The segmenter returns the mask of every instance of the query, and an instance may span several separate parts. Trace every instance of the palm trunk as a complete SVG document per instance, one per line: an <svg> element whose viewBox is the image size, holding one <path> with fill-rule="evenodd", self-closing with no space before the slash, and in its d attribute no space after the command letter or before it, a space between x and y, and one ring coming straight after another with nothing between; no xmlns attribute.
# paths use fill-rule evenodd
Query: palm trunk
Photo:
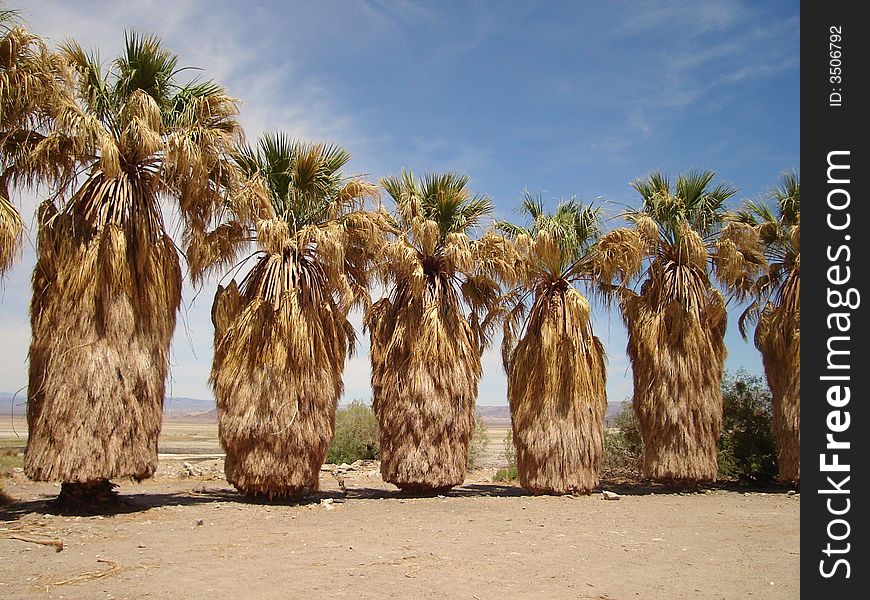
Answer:
<svg viewBox="0 0 870 600"><path fill-rule="evenodd" d="M771 391L773 406L772 428L777 447L778 477L783 483L800 483L800 320L781 309L774 309L763 313L756 330L756 345L761 351L766 378Z"/></svg>
<svg viewBox="0 0 870 600"><path fill-rule="evenodd" d="M31 307L31 336L27 419L30 433L24 471L34 480L82 483L126 477L142 480L155 473L170 342L181 292L181 275L173 241L167 237L153 239L141 232L108 225L81 243L72 236L70 219L62 214L53 220L42 219L37 262L33 277L34 292Z"/></svg>
<svg viewBox="0 0 870 600"><path fill-rule="evenodd" d="M604 417L606 412L605 357L603 346L593 334L588 321L588 303L573 289L566 294L558 293L536 301L526 335L519 342L512 356L508 374L508 393L512 417L513 438L516 448L519 480L522 487L534 493L549 494L588 493L599 483L599 467L603 454ZM565 308L565 304L576 304L585 303L585 319L577 316L579 311Z"/></svg>
<svg viewBox="0 0 870 600"><path fill-rule="evenodd" d="M226 290L218 288L212 316L215 324L215 353L211 379L217 403L220 442L226 451L225 470L227 480L241 492L253 496L284 497L300 496L319 489L319 474L334 433L336 408L342 389L342 372L348 345L348 321L327 303L302 307L300 297L283 296L281 308L274 312L269 303L243 299L234 283Z"/></svg>
<svg viewBox="0 0 870 600"><path fill-rule="evenodd" d="M415 301L393 307L387 299L373 305L370 313L373 408L379 423L382 478L405 491L428 492L448 489L463 482L467 468L469 446L475 427L474 408L481 371L480 356L474 336L465 318L455 309L432 302L424 307Z"/></svg>
<svg viewBox="0 0 870 600"><path fill-rule="evenodd" d="M675 301L661 307L650 301L653 294L651 289L625 301L623 308L628 331L628 353L632 361L634 390L633 404L644 441L644 475L656 480L691 482L716 480L718 474L717 445L721 430L723 403L721 387L726 352L724 341L726 314L723 301L719 293L711 289L704 306L687 311L681 303Z"/></svg>

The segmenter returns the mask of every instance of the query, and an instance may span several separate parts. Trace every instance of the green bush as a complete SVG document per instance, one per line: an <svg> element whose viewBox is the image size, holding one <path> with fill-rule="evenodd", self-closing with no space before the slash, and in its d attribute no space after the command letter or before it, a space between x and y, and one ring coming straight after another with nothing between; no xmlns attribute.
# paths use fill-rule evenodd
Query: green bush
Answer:
<svg viewBox="0 0 870 600"><path fill-rule="evenodd" d="M493 482L510 482L518 480L518 475L516 453L516 448L513 440L512 429L509 429L503 439L503 445L504 449L502 455L507 466L497 470L493 477Z"/></svg>
<svg viewBox="0 0 870 600"><path fill-rule="evenodd" d="M773 481L777 475L776 452L771 426L772 412L772 396L760 377L751 375L742 369L735 374L726 374L722 384L723 398L723 415L722 432L718 446L719 477L727 479L739 479L761 482Z"/></svg>
<svg viewBox="0 0 870 600"><path fill-rule="evenodd" d="M503 440L503 447L504 445L503 456L509 468L517 468L517 461L516 448L514 443L512 429L509 429L506 434Z"/></svg>
<svg viewBox="0 0 870 600"><path fill-rule="evenodd" d="M614 427L605 429L604 440L604 455L601 468L602 476L610 478L638 478L642 477L643 442L638 423L630 401L624 401L620 411L614 419Z"/></svg>
<svg viewBox="0 0 870 600"><path fill-rule="evenodd" d="M377 420L371 408L360 400L354 400L347 406L338 410L336 414L336 426L334 438L329 448L326 461L334 464L351 463L361 459L366 460L377 459L379 455L378 438L378 425Z"/></svg>
<svg viewBox="0 0 870 600"><path fill-rule="evenodd" d="M482 456L486 451L489 444L488 429L479 415L475 415L475 427L469 447L467 469L473 469L478 465Z"/></svg>
<svg viewBox="0 0 870 600"><path fill-rule="evenodd" d="M510 482L518 480L518 471L516 465L505 468L501 468L494 474L493 479L494 482Z"/></svg>

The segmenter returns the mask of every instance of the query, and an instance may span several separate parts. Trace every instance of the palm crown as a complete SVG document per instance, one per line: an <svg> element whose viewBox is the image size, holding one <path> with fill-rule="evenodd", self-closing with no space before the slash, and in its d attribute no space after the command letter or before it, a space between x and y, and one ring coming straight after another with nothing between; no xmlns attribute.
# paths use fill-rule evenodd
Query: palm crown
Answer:
<svg viewBox="0 0 870 600"><path fill-rule="evenodd" d="M338 294L344 314L354 302L368 301L368 265L380 243L385 215L380 211L363 211L365 198L377 198L377 189L366 181L345 178L340 172L350 159L349 153L336 146L301 142L278 133L264 135L255 147L241 145L233 155L241 175L239 191L233 203L237 218L225 224L207 236L208 256L200 261L205 265L224 265L233 260L243 247L240 242L256 240L260 260L244 281L245 294L261 297L276 305L285 290L302 288L321 294Z"/></svg>
<svg viewBox="0 0 870 600"><path fill-rule="evenodd" d="M26 30L21 24L16 11L0 9L0 276L10 267L20 245L24 230L24 222L10 198L10 188L19 183L29 183L26 170L21 168L28 151L43 137L44 130L50 125L53 112L63 99L68 81L68 71L57 55L49 51L42 39Z"/></svg>
<svg viewBox="0 0 870 600"><path fill-rule="evenodd" d="M715 174L711 171L692 171L679 177L674 186L667 177L657 173L631 183L642 197L642 208L629 211L624 215L635 227L615 229L604 236L599 245L597 278L603 282L621 279L621 286L609 288L609 292L621 295L628 293L627 284L641 277L649 284L650 299L656 304L678 301L688 308L700 306L708 291L710 272L714 274L727 285L732 286L746 278L749 270L756 267L761 259L753 249L752 236L748 229L727 224L725 202L736 193L736 189L724 184L710 187Z"/></svg>
<svg viewBox="0 0 870 600"><path fill-rule="evenodd" d="M487 318L498 303L500 289L498 281L512 278L514 263L508 246L500 236L488 233L477 239L471 237L474 229L480 229L484 218L492 212L493 204L489 197L471 194L466 188L468 176L452 173L427 175L418 181L410 171L403 171L401 178L390 177L382 179L382 184L396 204L394 224L399 234L395 241L387 245L385 260L379 267L380 276L385 283L393 285L393 306L397 308L411 302L438 303L440 310L461 310L463 303L470 308L469 321L479 344L487 342L492 321Z"/></svg>
<svg viewBox="0 0 870 600"><path fill-rule="evenodd" d="M574 198L560 202L553 213L547 213L541 199L526 193L520 208L531 223L527 226L519 226L506 221L498 221L497 227L516 243L520 260L516 273L517 287L506 294L504 298L502 357L504 365L508 367L523 321L527 327L533 322L539 327L549 309L551 297L555 294L563 294L579 281L591 282L596 276L596 244L601 232L601 219L600 208L582 204ZM570 305L574 308L571 317L578 325L587 326L590 312L588 301L578 296ZM533 292L535 297L530 310L527 301Z"/></svg>
<svg viewBox="0 0 870 600"><path fill-rule="evenodd" d="M757 234L766 263L764 271L751 285L752 300L739 319L738 324L742 335L746 337L747 321L756 322L769 302L799 315L800 241L800 181L795 173L784 174L780 185L769 194L774 202L773 208L765 202L749 201L733 216L736 222L750 226Z"/></svg>
<svg viewBox="0 0 870 600"><path fill-rule="evenodd" d="M75 98L58 109L54 130L36 145L28 163L31 175L54 182L60 199L84 170L88 177L64 210L97 231L107 224L122 225L134 219L154 232L163 232L162 216L158 203L160 197L175 197L191 241L199 239L194 231L202 231L225 204L225 193L232 175L226 156L240 132L236 119L237 103L212 81L178 83L177 57L162 46L158 37L127 33L124 50L106 69L96 54L83 50L75 41L62 44L60 54L74 70Z"/></svg>

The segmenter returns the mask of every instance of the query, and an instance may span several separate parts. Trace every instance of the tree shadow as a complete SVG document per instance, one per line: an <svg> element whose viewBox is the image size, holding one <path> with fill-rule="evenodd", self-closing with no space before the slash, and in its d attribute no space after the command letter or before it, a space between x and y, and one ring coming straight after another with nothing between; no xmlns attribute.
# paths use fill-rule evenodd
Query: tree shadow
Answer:
<svg viewBox="0 0 870 600"><path fill-rule="evenodd" d="M638 480L613 480L605 479L595 488L595 492L611 491L621 495L632 496L655 495L682 495L703 494L713 491L725 491L739 493L793 494L800 491L798 485L769 482L721 481L714 482L694 483L678 481L660 482L648 479Z"/></svg>
<svg viewBox="0 0 870 600"><path fill-rule="evenodd" d="M476 482L463 484L447 490L403 491L395 487L351 486L343 490L327 486L320 490L299 496L282 498L244 495L225 483L210 486L206 483L195 488L169 492L123 491L110 500L86 507L71 507L59 504L56 498L44 496L34 500L16 500L0 505L0 520L10 522L30 514L61 516L110 516L145 512L152 509L171 506L192 506L222 502L266 506L302 506L324 503L343 503L356 500L496 497L511 498L542 496L515 485ZM590 494L601 494L604 490L627 496L668 495L691 495L719 491L739 493L793 494L800 489L792 485L769 483L752 483L729 481L694 484L675 482L657 482L650 480L618 480L604 479Z"/></svg>
<svg viewBox="0 0 870 600"><path fill-rule="evenodd" d="M28 514L36 514L58 516L111 516L143 512L159 507L174 506L182 506L231 501L238 497L233 491L224 488L208 489L203 488L188 491L172 492L150 492L120 493L111 499L93 503L87 506L72 506L59 502L57 497L11 502L0 507L0 520L9 521L17 520Z"/></svg>

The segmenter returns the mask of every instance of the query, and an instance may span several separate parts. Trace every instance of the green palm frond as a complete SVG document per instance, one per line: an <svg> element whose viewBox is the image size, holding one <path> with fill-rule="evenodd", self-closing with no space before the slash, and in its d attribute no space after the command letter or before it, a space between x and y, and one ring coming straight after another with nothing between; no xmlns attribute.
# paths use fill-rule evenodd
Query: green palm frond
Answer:
<svg viewBox="0 0 870 600"><path fill-rule="evenodd" d="M114 92L118 98L127 98L136 90L142 90L150 96L162 107L167 105L177 85L173 80L177 74L178 57L162 46L160 39L153 34L145 35L132 31L125 34L125 50L114 63L116 76Z"/></svg>
<svg viewBox="0 0 870 600"><path fill-rule="evenodd" d="M676 185L672 187L668 177L657 172L650 174L647 178L634 181L632 185L641 195L643 203L642 208L627 215L630 219L636 219L639 215L644 214L652 218L658 225L662 234L674 243L678 243L681 229L687 225L704 237L715 234L724 222L725 214L725 202L737 192L736 188L721 183L712 188L709 187L716 175L714 171L693 170L678 177Z"/></svg>
<svg viewBox="0 0 870 600"><path fill-rule="evenodd" d="M548 213L541 198L525 192L521 205L521 211L525 213L529 223L525 226L519 226L503 220L496 222L497 229L513 240L517 240L522 234L534 241L538 240L541 233L546 233L559 248L559 253L548 265L550 278L570 277L569 271L586 257L596 243L602 232L601 209L592 205L586 205L573 198L559 202L553 213ZM572 275L585 275L581 270Z"/></svg>
<svg viewBox="0 0 870 600"><path fill-rule="evenodd" d="M466 188L469 179L466 175L449 172L428 174L418 181L411 171L403 170L401 178L391 177L382 178L381 183L396 204L396 216L403 229L410 230L414 219L419 218L436 223L438 227L438 238L442 243L451 233L461 233L480 227L484 218L493 211L493 203L489 197L482 195L471 195Z"/></svg>
<svg viewBox="0 0 870 600"><path fill-rule="evenodd" d="M334 145L314 144L295 140L283 133L264 133L256 147L241 145L234 154L235 163L246 178L261 177L265 183L275 216L285 221L297 230L309 225L314 225L329 219L331 206L340 201L338 197L345 180L340 171L350 161L350 155L346 150Z"/></svg>
<svg viewBox="0 0 870 600"><path fill-rule="evenodd" d="M757 323L766 310L776 310L784 306L799 307L799 297L795 295L799 290L800 266L800 181L796 173L792 172L783 175L779 185L767 194L766 200L749 200L731 217L736 221L752 227L757 234L767 263L764 270L752 283L750 290L753 299L741 315L739 323L741 333L746 339L749 323ZM798 318L794 314L789 318Z"/></svg>

